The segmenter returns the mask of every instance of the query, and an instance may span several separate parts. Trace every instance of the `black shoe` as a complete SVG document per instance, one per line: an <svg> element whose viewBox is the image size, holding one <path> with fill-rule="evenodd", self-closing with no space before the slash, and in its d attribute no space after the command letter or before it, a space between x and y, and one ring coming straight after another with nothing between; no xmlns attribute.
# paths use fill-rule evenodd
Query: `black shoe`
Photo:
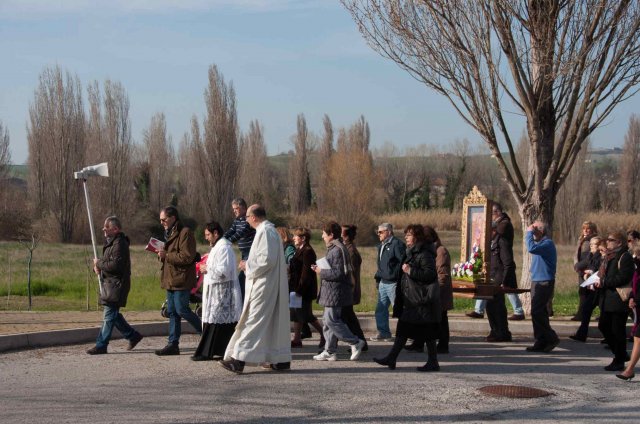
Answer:
<svg viewBox="0 0 640 424"><path fill-rule="evenodd" d="M607 366L604 367L605 372L606 371L623 371L625 367L624 368L624 363L616 362L614 361Z"/></svg>
<svg viewBox="0 0 640 424"><path fill-rule="evenodd" d="M584 336L572 335L568 337L575 341L582 342L586 342L586 339L588 339Z"/></svg>
<svg viewBox="0 0 640 424"><path fill-rule="evenodd" d="M154 352L158 356L166 356L179 355L180 353L179 346L175 344L168 344L163 348Z"/></svg>
<svg viewBox="0 0 640 424"><path fill-rule="evenodd" d="M545 346L537 344L532 345L534 346L526 347L526 351L531 352L544 352Z"/></svg>
<svg viewBox="0 0 640 424"><path fill-rule="evenodd" d="M417 367L416 370L420 372L433 372L440 371L440 367L438 362L427 362L424 366L420 367Z"/></svg>
<svg viewBox="0 0 640 424"><path fill-rule="evenodd" d="M364 339L365 343L361 350L361 351L365 352L363 351L367 351L369 350L368 348L368 344L366 340L365 341Z"/></svg>
<svg viewBox="0 0 640 424"><path fill-rule="evenodd" d="M601 341L600 339L600 344L607 344L607 343L606 339L602 339Z"/></svg>
<svg viewBox="0 0 640 424"><path fill-rule="evenodd" d="M634 373L629 376L626 376L622 374L616 374L616 377L623 380L628 381L632 380L635 376L635 373Z"/></svg>
<svg viewBox="0 0 640 424"><path fill-rule="evenodd" d="M395 370L396 366L396 361L390 361L387 356L383 358L373 358L373 361L381 365L386 366L391 370Z"/></svg>
<svg viewBox="0 0 640 424"><path fill-rule="evenodd" d="M209 361L213 359L200 355L194 355L189 358L193 361Z"/></svg>
<svg viewBox="0 0 640 424"><path fill-rule="evenodd" d="M405 346L404 349L408 351L417 352L424 352L424 346L420 345L416 343L412 343L412 344Z"/></svg>
<svg viewBox="0 0 640 424"><path fill-rule="evenodd" d="M291 369L290 364L290 362L281 362L283 363L270 364L270 369L277 371L288 371Z"/></svg>
<svg viewBox="0 0 640 424"><path fill-rule="evenodd" d="M556 340L552 342L547 344L543 349L543 352L548 353L549 353L556 347L557 347L561 340L557 339Z"/></svg>
<svg viewBox="0 0 640 424"><path fill-rule="evenodd" d="M218 362L223 368L229 371L233 372L237 374L241 374L243 372L244 366L245 365L243 361L240 361L232 358L229 360L222 360Z"/></svg>
<svg viewBox="0 0 640 424"><path fill-rule="evenodd" d="M86 353L90 355L96 355L107 354L107 347L100 347L94 346L94 347L87 350Z"/></svg>
<svg viewBox="0 0 640 424"><path fill-rule="evenodd" d="M484 314L480 314L474 311L464 314L468 317L476 319L480 319L484 318Z"/></svg>
<svg viewBox="0 0 640 424"><path fill-rule="evenodd" d="M581 317L577 316L579 315L575 315L569 320L574 321L579 321L577 322L581 321Z"/></svg>
<svg viewBox="0 0 640 424"><path fill-rule="evenodd" d="M525 319L525 318L524 314L514 314L507 318L507 319L511 321L520 321Z"/></svg>
<svg viewBox="0 0 640 424"><path fill-rule="evenodd" d="M488 342L494 343L495 342L510 342L512 341L512 337L511 335L504 337L497 337L492 335L488 335L485 340Z"/></svg>
<svg viewBox="0 0 640 424"><path fill-rule="evenodd" d="M449 352L449 348L446 346L440 346L438 345L436 349L437 353L440 354L448 354Z"/></svg>
<svg viewBox="0 0 640 424"><path fill-rule="evenodd" d="M140 333L136 332L129 341L129 343L126 349L128 351L130 351L134 349L140 341L144 338Z"/></svg>

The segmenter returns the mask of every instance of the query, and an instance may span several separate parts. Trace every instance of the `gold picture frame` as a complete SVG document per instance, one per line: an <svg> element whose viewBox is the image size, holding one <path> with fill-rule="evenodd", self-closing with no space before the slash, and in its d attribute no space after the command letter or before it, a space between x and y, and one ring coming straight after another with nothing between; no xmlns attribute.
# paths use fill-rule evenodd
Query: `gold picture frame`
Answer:
<svg viewBox="0 0 640 424"><path fill-rule="evenodd" d="M492 215L491 217L492 201L482 194L476 185L472 189L463 200L463 206L461 228L461 251L460 262L466 262L469 258L474 245L478 245L483 255L483 270L482 281L488 283L489 279L491 232L491 227Z"/></svg>

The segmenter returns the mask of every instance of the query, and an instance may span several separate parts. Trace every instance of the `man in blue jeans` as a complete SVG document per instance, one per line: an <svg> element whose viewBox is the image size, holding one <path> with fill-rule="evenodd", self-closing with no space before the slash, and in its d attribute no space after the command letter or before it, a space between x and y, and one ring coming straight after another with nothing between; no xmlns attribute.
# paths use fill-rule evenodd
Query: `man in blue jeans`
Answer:
<svg viewBox="0 0 640 424"><path fill-rule="evenodd" d="M375 277L377 285L378 298L375 313L376 324L378 332L376 336L369 338L373 341L388 341L392 340L391 331L389 327L389 307L394 305L397 284L400 280L402 273L401 267L406 248L405 244L393 236L393 228L391 224L387 223L383 223L379 225L377 233L380 241L377 251L377 270Z"/></svg>
<svg viewBox="0 0 640 424"><path fill-rule="evenodd" d="M535 340L534 345L526 348L526 351L550 353L559 343L559 339L554 330L550 327L548 310L547 305L553 294L557 261L557 253L555 245L547 235L547 225L539 221L537 221L528 227L525 239L528 252L532 255L531 268L531 317Z"/></svg>
<svg viewBox="0 0 640 424"><path fill-rule="evenodd" d="M180 355L179 342L181 334L181 319L183 318L190 323L197 332L201 334L202 325L199 317L189 308L190 291L197 283L195 266L196 248L196 242L192 231L180 222L177 209L172 206L167 206L160 213L160 221L165 231L165 246L158 253L158 258L162 262L161 275L161 287L166 290L167 312L169 316L169 334L167 346L154 352L157 356Z"/></svg>
<svg viewBox="0 0 640 424"><path fill-rule="evenodd" d="M122 224L116 216L110 216L104 221L103 231L105 238L105 242L101 259L94 259L94 272L100 276L102 283L102 289L100 295L100 302L104 307L104 314L103 325L97 338L95 346L87 350L88 354L93 355L106 354L114 325L126 340L130 341L126 350L131 350L142 340L143 336L132 328L120 312L120 308L126 306L130 285L131 266L130 261L129 239L121 230Z"/></svg>

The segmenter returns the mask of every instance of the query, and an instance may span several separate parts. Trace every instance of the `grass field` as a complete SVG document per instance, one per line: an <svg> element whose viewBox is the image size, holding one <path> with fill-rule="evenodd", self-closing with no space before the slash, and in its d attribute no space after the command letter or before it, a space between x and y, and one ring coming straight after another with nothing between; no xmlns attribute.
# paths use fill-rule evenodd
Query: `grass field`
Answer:
<svg viewBox="0 0 640 424"><path fill-rule="evenodd" d="M32 266L31 283L33 298L33 310L87 310L87 295L89 309L96 309L97 277L90 270L92 251L89 245L49 244L40 244L34 252ZM2 242L0 246L0 310L27 310L27 249L18 243ZM166 295L159 285L159 265L154 254L144 251L144 246L139 245L131 247L132 263L132 285L127 310L148 310L159 309ZM574 314L577 304L576 276L572 269L572 256L575 246L557 246L559 255L556 293L554 301L555 312L559 315ZM356 306L356 311L369 312L374 310L376 301L374 275L376 268L376 248L372 247L358 247L363 258L362 277L362 303ZM458 262L460 254L460 233L455 231L441 231L442 241L449 249L453 262ZM313 233L312 244L319 258L324 256L326 250L318 233ZM470 310L473 306L473 299L455 299L455 310ZM516 238L515 263L521 264L521 239ZM202 245L197 247L200 253L208 252L208 246Z"/></svg>

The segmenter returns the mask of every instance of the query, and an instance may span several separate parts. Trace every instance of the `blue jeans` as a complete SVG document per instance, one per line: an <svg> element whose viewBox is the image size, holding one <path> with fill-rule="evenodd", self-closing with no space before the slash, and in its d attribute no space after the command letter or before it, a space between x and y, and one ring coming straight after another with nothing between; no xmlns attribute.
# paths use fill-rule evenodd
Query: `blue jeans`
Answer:
<svg viewBox="0 0 640 424"><path fill-rule="evenodd" d="M513 313L516 315L524 315L524 311L522 307L522 304L517 293L508 293L507 296L511 304L513 309Z"/></svg>
<svg viewBox="0 0 640 424"><path fill-rule="evenodd" d="M127 340L131 339L136 332L128 323L119 311L119 307L106 305L104 307L103 323L99 334L96 340L96 347L103 348L108 346L114 325L123 336Z"/></svg>
<svg viewBox="0 0 640 424"><path fill-rule="evenodd" d="M393 306L395 299L397 283L388 283L380 281L378 288L378 298L375 313L376 324L378 332L383 338L391 338L391 331L389 325L389 306Z"/></svg>
<svg viewBox="0 0 640 424"><path fill-rule="evenodd" d="M483 299L477 299L475 303L475 307L474 308L475 312L481 315L484 315L486 307L486 303L487 301Z"/></svg>
<svg viewBox="0 0 640 424"><path fill-rule="evenodd" d="M183 318L191 324L198 334L201 334L202 330L202 326L200 318L192 311L189 306L190 290L167 290L167 294L166 298L167 304L167 311L170 320L169 325L169 332L168 343L171 344L178 345L181 334L181 318Z"/></svg>
<svg viewBox="0 0 640 424"><path fill-rule="evenodd" d="M518 294L514 293L508 293L507 296L510 302L513 309L515 315L524 315L524 311L520 300ZM477 299L475 305L475 309L474 307L475 312L483 316L485 311L486 305L486 300Z"/></svg>

